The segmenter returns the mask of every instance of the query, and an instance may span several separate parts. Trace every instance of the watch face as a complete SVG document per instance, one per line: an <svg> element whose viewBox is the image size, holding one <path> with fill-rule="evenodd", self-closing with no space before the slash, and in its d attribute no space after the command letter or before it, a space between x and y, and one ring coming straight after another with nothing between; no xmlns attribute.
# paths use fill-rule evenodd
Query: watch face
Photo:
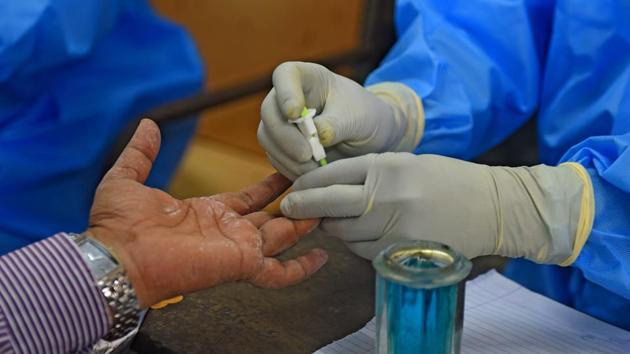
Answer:
<svg viewBox="0 0 630 354"><path fill-rule="evenodd" d="M88 238L80 247L83 253L83 257L86 261L96 280L101 278L116 268L117 264L114 259L91 240Z"/></svg>

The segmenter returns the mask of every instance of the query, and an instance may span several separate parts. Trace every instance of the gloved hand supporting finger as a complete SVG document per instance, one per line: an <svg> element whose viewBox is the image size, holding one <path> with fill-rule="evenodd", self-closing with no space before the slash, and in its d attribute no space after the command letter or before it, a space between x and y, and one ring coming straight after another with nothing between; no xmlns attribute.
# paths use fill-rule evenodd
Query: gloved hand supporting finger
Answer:
<svg viewBox="0 0 630 354"><path fill-rule="evenodd" d="M334 185L326 187L293 192L286 196L281 203L281 210L285 216L297 219L328 217L353 217L361 215L367 207L368 202L363 191L363 186L357 185Z"/></svg>
<svg viewBox="0 0 630 354"><path fill-rule="evenodd" d="M346 242L354 242L373 241L378 239L383 235L384 231L382 226L379 222L379 220L373 220L368 212L368 214L357 217L337 218L326 218L321 221L319 228L328 235L337 237Z"/></svg>

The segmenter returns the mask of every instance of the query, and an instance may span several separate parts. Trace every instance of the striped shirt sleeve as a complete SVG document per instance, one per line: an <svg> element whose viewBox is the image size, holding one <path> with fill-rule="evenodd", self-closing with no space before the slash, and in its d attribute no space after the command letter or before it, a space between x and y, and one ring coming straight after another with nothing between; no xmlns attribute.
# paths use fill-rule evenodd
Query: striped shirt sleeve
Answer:
<svg viewBox="0 0 630 354"><path fill-rule="evenodd" d="M84 262L75 244L64 234L59 234L0 257L0 353L74 353L84 349L106 334L110 326L106 305L87 266Z"/></svg>

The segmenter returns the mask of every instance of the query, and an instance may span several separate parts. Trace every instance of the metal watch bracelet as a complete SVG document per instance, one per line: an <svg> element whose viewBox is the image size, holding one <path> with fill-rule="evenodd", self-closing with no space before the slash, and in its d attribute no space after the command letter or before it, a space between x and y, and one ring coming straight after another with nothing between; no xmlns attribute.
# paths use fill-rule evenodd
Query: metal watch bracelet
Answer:
<svg viewBox="0 0 630 354"><path fill-rule="evenodd" d="M112 326L108 334L103 338L110 341L121 338L134 329L139 323L140 310L135 292L122 266L119 265L116 269L104 277L97 281L97 285L106 300L112 315Z"/></svg>
<svg viewBox="0 0 630 354"><path fill-rule="evenodd" d="M96 285L104 297L109 308L112 319L112 326L109 332L103 339L112 341L123 337L137 327L140 317L140 310L135 291L127 276L124 268L116 258L110 253L106 247L96 240L83 234L68 234L78 247L81 252L83 257L96 280ZM110 266L104 274L101 274L102 270L97 263L99 258L106 258L110 261Z"/></svg>

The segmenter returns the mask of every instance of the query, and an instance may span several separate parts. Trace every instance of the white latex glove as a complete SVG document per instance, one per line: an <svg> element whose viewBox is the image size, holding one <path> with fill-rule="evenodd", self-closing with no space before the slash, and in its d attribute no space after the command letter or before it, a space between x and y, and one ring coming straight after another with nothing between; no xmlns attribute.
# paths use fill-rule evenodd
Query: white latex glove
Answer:
<svg viewBox="0 0 630 354"><path fill-rule="evenodd" d="M326 148L328 161L375 152L398 151L412 151L419 143L424 127L424 117L421 102L413 90L400 83L383 83L366 88L349 79L334 73L319 64L299 62L286 62L277 67L273 74L273 88L262 103L261 110L261 121L258 131L258 141L266 151L271 163L283 174L293 180L297 177L316 168L318 164L313 161L310 147L307 141L301 134L295 124L291 124L287 120L298 118L304 106L317 109L317 115L314 119L322 145Z"/></svg>
<svg viewBox="0 0 630 354"><path fill-rule="evenodd" d="M292 218L326 217L319 226L326 232L342 238L354 252L366 258L372 258L385 247L402 239L419 239L437 241L450 245L470 258L493 254L511 257L525 257L536 262L568 265L576 259L590 232L594 213L592 188L590 178L582 166L574 163L563 164L557 167L541 165L533 167L492 167L434 155L416 155L405 153L384 153L342 160L317 169L299 178L294 184L295 192L289 194L281 203L282 213Z"/></svg>

